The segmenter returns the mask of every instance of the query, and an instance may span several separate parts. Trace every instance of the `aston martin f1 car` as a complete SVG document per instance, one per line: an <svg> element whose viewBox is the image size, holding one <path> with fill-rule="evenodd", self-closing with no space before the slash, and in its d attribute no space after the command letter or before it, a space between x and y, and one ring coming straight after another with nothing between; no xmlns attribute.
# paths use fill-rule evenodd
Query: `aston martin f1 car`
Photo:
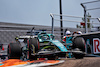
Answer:
<svg viewBox="0 0 100 67"><path fill-rule="evenodd" d="M59 57L64 56L62 57L66 56L67 49L66 48L66 47L57 40L53 40L47 39L46 40L47 36L46 34L42 36L45 38L41 39L43 42L42 43L42 47L41 44L39 42L39 38L36 36L19 36L14 39L16 39L16 43L10 43L8 46L8 51L7 49L8 57L9 58L13 58L11 59L17 58L21 58L23 60L27 59L32 60L30 59L35 60L38 58L48 58L49 60L53 59L57 59Z"/></svg>
<svg viewBox="0 0 100 67"><path fill-rule="evenodd" d="M62 52L67 52L67 54L72 54L76 59L80 59L84 57L86 53L85 53L85 42L84 39L82 37L70 36L70 37L67 37L65 38L65 43L66 43L66 45L64 45L60 41L54 39L54 35L53 34L48 34L46 32L41 32L38 34L38 38L41 45L41 46L46 46L44 45L45 44L49 42L50 43L54 44L56 46L60 49L60 51L62 51ZM63 54L61 54L64 57L66 55L63 53ZM61 46L64 46L63 48ZM66 48L65 47L66 46ZM43 44L43 45L42 44ZM66 49L67 49L67 50ZM70 58L71 58L71 57Z"/></svg>
<svg viewBox="0 0 100 67"><path fill-rule="evenodd" d="M63 38L62 42L66 43L66 47L67 49L72 51L72 56L69 52L69 57L72 58L73 56L77 59L83 58L86 54L85 49L86 45L85 41L83 37L79 37L79 35L72 35L70 36L64 36L64 40Z"/></svg>

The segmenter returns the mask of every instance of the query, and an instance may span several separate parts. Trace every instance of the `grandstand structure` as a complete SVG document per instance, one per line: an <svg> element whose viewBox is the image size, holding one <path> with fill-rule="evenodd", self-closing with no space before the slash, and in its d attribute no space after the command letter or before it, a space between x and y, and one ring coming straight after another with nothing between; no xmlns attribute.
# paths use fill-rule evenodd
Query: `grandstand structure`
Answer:
<svg viewBox="0 0 100 67"><path fill-rule="evenodd" d="M36 25L22 24L12 23L4 22L0 22L0 43L7 44L11 43L9 42L13 42L16 40L14 40L17 35L26 35L28 31L29 31L34 27L35 28L34 31L45 30L48 32L46 33L51 33L52 31L52 26L46 26ZM60 39L59 35L60 36L61 36L60 33L60 28L58 27L53 27L55 28L54 31L55 39L61 40ZM64 30L67 29L71 31L72 32L76 32L74 31L81 30L83 33L84 31L84 29L79 29L81 28L77 29L79 28L70 28L64 27Z"/></svg>

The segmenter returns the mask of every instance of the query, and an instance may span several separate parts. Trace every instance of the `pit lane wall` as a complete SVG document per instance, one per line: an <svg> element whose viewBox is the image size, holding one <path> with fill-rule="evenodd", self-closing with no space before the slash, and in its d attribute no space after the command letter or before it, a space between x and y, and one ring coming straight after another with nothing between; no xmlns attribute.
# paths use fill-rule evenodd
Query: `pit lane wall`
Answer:
<svg viewBox="0 0 100 67"><path fill-rule="evenodd" d="M93 32L91 33L83 34L77 37L83 37L85 41L86 44L84 45L86 45L85 50L86 53L89 54L95 54L100 55L100 32Z"/></svg>

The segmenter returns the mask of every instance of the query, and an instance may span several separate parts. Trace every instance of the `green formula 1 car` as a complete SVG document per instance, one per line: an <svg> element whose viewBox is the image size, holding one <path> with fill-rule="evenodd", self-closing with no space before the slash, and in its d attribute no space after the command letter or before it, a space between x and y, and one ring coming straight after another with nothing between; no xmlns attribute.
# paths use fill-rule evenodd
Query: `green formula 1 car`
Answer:
<svg viewBox="0 0 100 67"><path fill-rule="evenodd" d="M18 36L16 39L16 43L11 43L8 45L8 49L7 54L8 52L8 58L20 58L24 60L26 59L27 61L28 59L31 60L31 59L36 60L38 58L47 58L51 60L52 59L56 59L63 56L64 58L66 55L67 50L65 46L57 40L53 40L53 37L55 37L51 34L52 35L48 34L39 34L39 36L34 36L36 35L32 36ZM50 35L50 39L49 37ZM52 40L51 38L52 36Z"/></svg>

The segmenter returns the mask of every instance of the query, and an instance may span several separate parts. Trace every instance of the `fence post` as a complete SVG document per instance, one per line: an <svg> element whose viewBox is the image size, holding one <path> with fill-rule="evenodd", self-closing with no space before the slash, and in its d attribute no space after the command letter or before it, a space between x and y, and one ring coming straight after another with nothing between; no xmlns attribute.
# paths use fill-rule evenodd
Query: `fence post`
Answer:
<svg viewBox="0 0 100 67"><path fill-rule="evenodd" d="M84 8L84 15L85 27L85 33L88 33L87 22L87 16L86 5Z"/></svg>
<svg viewBox="0 0 100 67"><path fill-rule="evenodd" d="M52 19L52 29L50 30L52 30L51 34L54 34L54 19L53 14L50 14L50 15Z"/></svg>

